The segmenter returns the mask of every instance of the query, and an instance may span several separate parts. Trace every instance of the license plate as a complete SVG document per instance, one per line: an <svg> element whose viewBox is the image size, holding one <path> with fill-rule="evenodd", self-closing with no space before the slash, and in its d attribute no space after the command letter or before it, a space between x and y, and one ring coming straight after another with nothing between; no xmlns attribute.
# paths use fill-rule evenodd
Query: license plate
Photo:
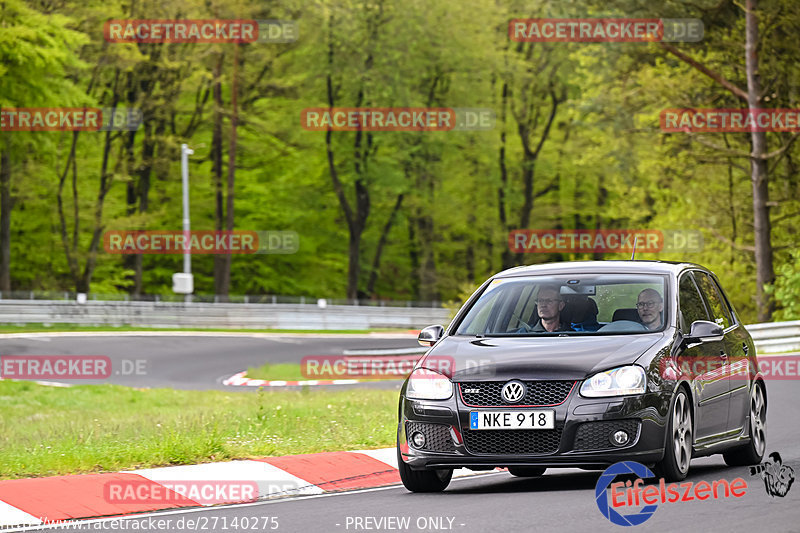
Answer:
<svg viewBox="0 0 800 533"><path fill-rule="evenodd" d="M470 430L515 429L555 429L555 410L499 411L491 410L493 411L470 411Z"/></svg>

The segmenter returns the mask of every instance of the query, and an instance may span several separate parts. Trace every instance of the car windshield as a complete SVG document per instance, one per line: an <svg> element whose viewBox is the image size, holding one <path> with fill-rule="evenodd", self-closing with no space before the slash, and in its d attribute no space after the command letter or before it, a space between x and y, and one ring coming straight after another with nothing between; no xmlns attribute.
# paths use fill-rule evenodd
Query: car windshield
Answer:
<svg viewBox="0 0 800 533"><path fill-rule="evenodd" d="M456 334L480 336L529 336L639 334L663 330L667 321L665 304L667 281L665 276L636 274L580 274L565 276L535 276L500 278L492 280L458 325Z"/></svg>

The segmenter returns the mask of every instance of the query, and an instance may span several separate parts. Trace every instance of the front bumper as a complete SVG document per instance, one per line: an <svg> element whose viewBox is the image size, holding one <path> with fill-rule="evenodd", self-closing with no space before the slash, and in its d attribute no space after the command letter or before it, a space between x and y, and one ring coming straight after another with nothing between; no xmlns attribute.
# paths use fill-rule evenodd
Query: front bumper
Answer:
<svg viewBox="0 0 800 533"><path fill-rule="evenodd" d="M653 464L663 459L666 427L671 395L667 392L653 392L627 397L589 399L581 397L575 387L560 405L529 408L533 410L552 408L555 412L555 430L469 430L470 410L520 410L512 405L476 408L464 404L456 386L456 393L448 400L411 400L401 394L398 433L398 444L402 460L413 469L468 467L477 470L511 466L572 467L599 469L623 460L632 460L645 464ZM608 437L621 428L632 437L624 446L615 446ZM416 430L427 436L423 448L415 448L408 439Z"/></svg>

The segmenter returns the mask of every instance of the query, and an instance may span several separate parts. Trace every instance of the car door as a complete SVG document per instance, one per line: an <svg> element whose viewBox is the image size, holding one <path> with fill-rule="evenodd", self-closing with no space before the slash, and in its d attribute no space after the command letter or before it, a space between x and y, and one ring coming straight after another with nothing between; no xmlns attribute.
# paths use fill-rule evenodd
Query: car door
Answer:
<svg viewBox="0 0 800 533"><path fill-rule="evenodd" d="M722 356L725 351L724 341L710 341L687 347L678 357L678 364L681 368L690 369L693 376L692 387L697 406L694 423L697 443L718 438L727 431L729 406L729 386L727 362ZM684 335L689 335L692 322L699 320L712 320L707 306L695 282L692 271L683 272L679 282L679 325Z"/></svg>
<svg viewBox="0 0 800 533"><path fill-rule="evenodd" d="M749 395L748 360L747 354L749 350L747 342L747 335L742 325L735 322L731 311L719 285L712 276L704 272L696 272L695 277L712 315L712 320L722 327L724 331L724 342L728 365L730 396L730 403L727 430L738 433L744 425L748 412Z"/></svg>

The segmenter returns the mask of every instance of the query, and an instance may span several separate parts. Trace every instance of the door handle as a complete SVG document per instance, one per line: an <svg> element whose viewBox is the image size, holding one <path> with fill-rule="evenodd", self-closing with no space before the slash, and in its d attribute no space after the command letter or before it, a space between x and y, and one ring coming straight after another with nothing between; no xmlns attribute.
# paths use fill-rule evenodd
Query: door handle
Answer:
<svg viewBox="0 0 800 533"><path fill-rule="evenodd" d="M723 350L721 350L720 353L720 357L723 359L727 360L728 358L728 354Z"/></svg>
<svg viewBox="0 0 800 533"><path fill-rule="evenodd" d="M745 343L747 342L743 342L742 344L742 348L744 352L745 355L748 355L749 349L748 345Z"/></svg>

